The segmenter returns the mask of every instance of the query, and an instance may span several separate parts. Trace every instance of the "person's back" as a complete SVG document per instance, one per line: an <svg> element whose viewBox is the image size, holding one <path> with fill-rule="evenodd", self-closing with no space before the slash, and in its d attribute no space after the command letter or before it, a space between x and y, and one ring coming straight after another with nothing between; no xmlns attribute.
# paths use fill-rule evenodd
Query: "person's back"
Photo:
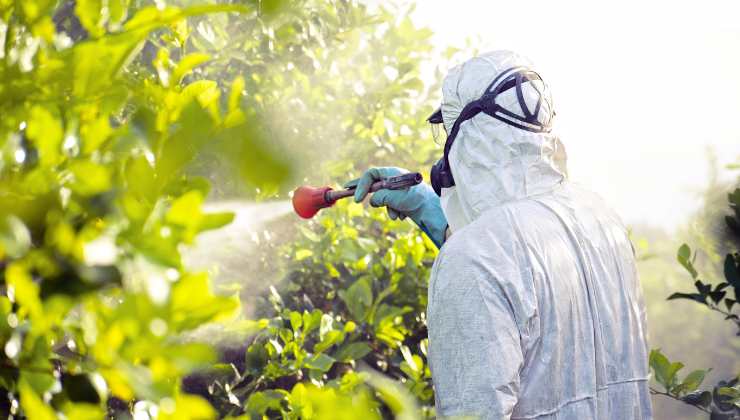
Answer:
<svg viewBox="0 0 740 420"><path fill-rule="evenodd" d="M427 321L429 336L429 361L435 389L437 417L470 416L491 419L599 419L610 420L651 419L644 312L632 248L625 227L597 196L568 183L564 148L558 137L546 129L554 112L540 79L529 70L527 61L512 52L498 51L475 58L452 70L444 81L441 113L449 135L444 153L455 181L441 187L441 205L453 235L443 244L430 279ZM491 89L497 91L496 102L508 115L471 111L469 104ZM514 83L498 82L505 74L523 75ZM509 114L528 123L507 121Z"/></svg>
<svg viewBox="0 0 740 420"><path fill-rule="evenodd" d="M503 204L488 211L453 235L444 246L436 263L429 294L430 359L437 395L438 415L478 415L484 418L541 419L645 419L651 417L644 325L644 314L633 255L626 231L617 218L594 195L563 183L551 193Z"/></svg>

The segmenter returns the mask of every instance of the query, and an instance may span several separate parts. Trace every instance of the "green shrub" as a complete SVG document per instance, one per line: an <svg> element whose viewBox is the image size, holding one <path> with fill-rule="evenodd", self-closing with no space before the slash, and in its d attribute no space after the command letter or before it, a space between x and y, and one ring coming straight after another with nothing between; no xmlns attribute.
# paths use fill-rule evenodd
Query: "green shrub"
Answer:
<svg viewBox="0 0 740 420"><path fill-rule="evenodd" d="M115 411L117 401L130 402L136 411L158 412L162 418L203 418L216 413L202 398L181 393L179 381L184 374L215 362L215 352L207 345L179 340L179 334L239 311L238 299L213 295L206 275L185 271L180 256L180 245L191 243L199 232L224 226L234 217L230 213L208 214L200 209L209 187L203 179L186 176L187 167L206 142L259 151L258 137L240 103L240 80L234 81L229 101L221 101L221 89L214 80L182 81L200 58L186 55L177 63L158 55L157 76L137 74L130 64L151 33L173 32L186 18L207 13L250 12L245 6L209 5L182 8L149 6L132 8L127 1L104 3L79 0L73 9L67 2L56 9L56 1L0 1L0 110L0 259L2 294L0 298L0 340L4 350L0 355L0 411L32 418L101 418L107 409ZM287 165L265 152L258 172L251 172L253 185L279 185L287 176ZM75 41L64 33L68 27L79 27Z"/></svg>

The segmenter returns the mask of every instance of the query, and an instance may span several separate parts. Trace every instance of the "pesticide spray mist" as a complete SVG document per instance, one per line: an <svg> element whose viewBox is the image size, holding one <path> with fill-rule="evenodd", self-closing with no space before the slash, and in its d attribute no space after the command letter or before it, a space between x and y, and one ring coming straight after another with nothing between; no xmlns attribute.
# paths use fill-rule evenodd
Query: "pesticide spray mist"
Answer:
<svg viewBox="0 0 740 420"><path fill-rule="evenodd" d="M239 72L263 81L257 84L248 81L243 100L259 111L258 120L265 134L263 148L288 163L291 178L280 189L280 195L268 198L279 200L291 197L288 192L301 184L338 186L371 165L389 165L388 152L393 146L380 147L385 134L367 135L370 130L388 129L387 138L415 138L422 135L415 124L407 119L408 110L429 102L427 88L410 88L408 84L417 80L416 65L422 58L397 57L389 52L385 34L397 29L367 30L366 25L356 26L352 18L338 27L327 26L330 35L334 31L347 35L340 38L329 35L325 41L331 45L309 60L296 61L295 52L287 49L270 51L266 65L238 68ZM251 197L254 186L236 176L218 161L201 167L198 174L212 181L210 210L236 212L235 221L219 230L198 235L195 246L185 252L185 266L195 270L207 270L213 279L217 292L228 293L239 291L246 317L254 311L252 303L272 284L278 286L280 255L272 249L277 243L289 241L299 223L306 223L295 216L290 201L253 202L235 199L222 202L219 197ZM215 29L224 27L223 17L209 16L202 19L194 36L204 33L221 33L218 45L205 52L224 58L233 53L240 57L245 53L242 46L251 44L251 39L263 39L262 34L250 24L243 25L244 31L223 32ZM216 62L207 66L209 78L228 77L219 81L220 86L231 86L234 71L220 72ZM404 123L390 119L390 115L401 116ZM379 56L388 57L389 61L377 60ZM384 98L381 102L363 98Z"/></svg>
<svg viewBox="0 0 740 420"><path fill-rule="evenodd" d="M265 281L267 274L253 271L254 264L249 264L259 246L272 239L269 231L264 226L281 217L293 212L291 203L287 200L259 203L243 200L229 200L209 203L205 205L205 211L216 212L229 211L235 214L234 222L220 229L202 233L197 237L195 245L184 251L184 260L187 268L194 271L207 271L210 276L217 291L227 292L246 291L252 297L269 287L269 283ZM246 304L247 315L252 310Z"/></svg>

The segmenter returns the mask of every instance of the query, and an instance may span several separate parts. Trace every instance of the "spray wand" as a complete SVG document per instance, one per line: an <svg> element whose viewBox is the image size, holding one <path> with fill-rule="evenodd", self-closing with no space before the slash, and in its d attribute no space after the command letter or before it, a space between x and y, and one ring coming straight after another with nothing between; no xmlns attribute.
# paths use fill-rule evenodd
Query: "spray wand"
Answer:
<svg viewBox="0 0 740 420"><path fill-rule="evenodd" d="M310 219L321 209L333 206L337 200L348 197L353 196L356 186L340 190L334 190L330 187L326 186L322 187L300 186L294 191L292 199L293 208L298 215L305 219ZM375 192L382 189L396 190L408 188L422 182L423 178L420 173L415 172L387 178L376 182L372 184L369 190L371 192Z"/></svg>

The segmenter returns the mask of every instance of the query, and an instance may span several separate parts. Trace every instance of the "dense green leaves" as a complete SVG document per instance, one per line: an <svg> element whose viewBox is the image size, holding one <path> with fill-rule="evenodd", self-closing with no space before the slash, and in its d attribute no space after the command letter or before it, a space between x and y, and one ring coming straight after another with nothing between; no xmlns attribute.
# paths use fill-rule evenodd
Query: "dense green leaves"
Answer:
<svg viewBox="0 0 740 420"><path fill-rule="evenodd" d="M266 257L285 273L286 281L269 295L270 304L260 310L265 324L246 350L244 369L235 363L235 373L220 376L209 397L221 413L260 415L289 418L319 416L318 400L333 402L335 413L342 413L342 401L351 395L355 402L368 398L369 407L357 407L350 417L372 417L381 414L433 416L431 378L426 360L425 319L427 279L437 248L409 222L389 220L385 214L345 200L311 222L295 222L298 233L295 242ZM420 81L420 63L430 49L429 31L415 29L405 12L381 9L372 16L364 6L353 2L309 0L299 8L285 9L272 28L265 29L262 22L236 21L225 16L217 21L205 20L196 23L188 41L212 59L183 77L233 80L231 87L222 91L230 112L223 124L266 115L254 129L271 134L269 146L286 154L298 146L302 150L301 161L294 162L298 182L324 182L328 179L351 179L369 165L394 164L418 171L432 160L436 147L430 139L424 116L435 104L437 86L424 86ZM204 171L213 175L224 162L203 163ZM233 193L226 178L218 178L217 190ZM261 189L255 196L271 196L280 189ZM366 369L391 378L390 382L376 379ZM242 150L233 148L226 155L238 155ZM247 105L243 114L235 104ZM419 413L415 412L417 402L423 406Z"/></svg>
<svg viewBox="0 0 740 420"><path fill-rule="evenodd" d="M426 302L426 278L437 249L426 237L422 240L412 226L400 221L389 221L381 212L363 210L359 205L349 202L340 202L311 230L302 228L302 238L284 251L292 271L282 296L273 295L271 299L273 316L268 327L260 333L247 351L247 371L231 380L235 387L233 393L247 392L258 382L271 389L301 389L303 380L342 392L372 388L381 405L398 414L415 410L416 401L423 406L422 415L433 416L431 374L425 360L427 346L423 320ZM356 376L357 369L365 364L403 383L402 389L364 375ZM289 417L294 415L293 406L286 406L289 397L282 395L283 404L259 407ZM359 230L380 230L385 233L372 241L359 241ZM229 399L228 394L219 388L212 397L223 402ZM342 251L344 244L353 244L352 239L356 241L352 252ZM295 258L303 250L311 251L300 259ZM351 377L354 384L351 388L344 388ZM247 382L239 382L239 377L248 378Z"/></svg>
<svg viewBox="0 0 740 420"><path fill-rule="evenodd" d="M725 319L733 321L739 327L738 334L740 334L740 317L736 314L732 312L733 308L738 301L740 286L740 254L736 253L726 255L723 268L725 280L713 285L702 281L697 270L694 266L692 260L690 247L684 243L678 251L678 261L690 274L694 281L694 285L696 289L696 293L688 293L678 292L674 293L668 297L669 300L678 299L685 299L692 300L705 305L711 309L719 311L725 315ZM732 297L727 293L731 288L734 292Z"/></svg>
<svg viewBox="0 0 740 420"><path fill-rule="evenodd" d="M114 396L135 411L158 410L161 418L209 418L217 414L203 398L181 394L179 380L186 374L216 361L210 345L183 341L179 335L210 322L232 317L240 309L237 298L214 295L206 274L189 273L183 268L179 250L202 231L221 227L233 221L233 213L206 213L202 207L209 183L190 174L190 168L209 142L218 143L217 151L246 149L262 142L246 119L232 116L246 113L238 98L227 105L221 101L221 87L215 80L187 80L194 70L208 61L207 54L193 54L171 58L164 53L155 61L141 53L143 46L187 25L185 18L223 12L255 13L245 6L210 4L185 7L132 4L127 0L61 2L37 1L3 3L0 18L4 42L0 59L0 157L0 280L2 284L0 336L4 369L0 381L16 415L32 418L102 418ZM289 167L264 147L259 151L260 165L252 167L234 153L227 158L242 163L241 174L254 186L281 185ZM157 65L168 78L154 78L148 67ZM326 368L326 358L316 358L317 367Z"/></svg>
<svg viewBox="0 0 740 420"><path fill-rule="evenodd" d="M711 391L699 390L709 370L694 370L681 381L678 377L678 372L685 366L680 362L671 362L658 350L652 350L649 359L649 365L654 374L654 379L664 388L665 392L652 391L684 402L712 414L712 418L735 418L740 412L740 393L738 389L738 375L728 381L721 381ZM674 293L667 299L688 299L699 303L714 311L721 313L725 319L734 322L740 335L740 317L732 311L738 300L738 281L740 277L740 253L735 252L726 255L723 266L724 281L714 284L703 282L695 265L696 255L686 243L678 249L678 261L688 272L694 281L696 293ZM726 220L729 228L739 235L740 231L736 229L740 220L740 214L737 210L738 189L729 196L731 209L735 212L734 217L728 216ZM734 289L734 299L728 296L729 288Z"/></svg>
<svg viewBox="0 0 740 420"><path fill-rule="evenodd" d="M666 392L676 396L681 397L696 390L702 383L706 374L709 371L701 370L694 371L687 375L683 380L679 380L678 373L684 366L682 362L670 362L667 357L660 352L660 350L655 349L650 352L649 364L655 375L655 380L664 387Z"/></svg>
<svg viewBox="0 0 740 420"><path fill-rule="evenodd" d="M436 87L421 83L421 63L431 49L430 31L415 28L405 9L370 11L360 2L339 0L249 1L244 5L209 3L186 6L123 0L37 1L3 3L2 27L8 29L0 69L0 198L0 265L7 296L0 297L0 334L9 370L0 383L28 418L100 418L103 414L143 416L156 411L161 418L199 418L245 414L252 417L323 418L328 415L365 418L433 416L430 375L426 360L425 319L426 281L437 248L408 222L391 221L382 213L345 201L312 223L301 226L298 239L272 258L287 277L258 321L235 323L254 333L242 365L215 365L216 353L207 345L187 340L181 334L240 311L236 297L215 295L206 274L187 272L180 252L196 240L198 233L229 224L234 214L205 212L203 205L209 195L235 194L261 199L288 191L288 181L350 178L371 164L397 163L416 171L429 163L436 146L428 140L424 116L436 102ZM209 384L211 406L202 398L184 393L179 382L187 373L211 366L219 378ZM291 150L309 144L299 161Z"/></svg>

